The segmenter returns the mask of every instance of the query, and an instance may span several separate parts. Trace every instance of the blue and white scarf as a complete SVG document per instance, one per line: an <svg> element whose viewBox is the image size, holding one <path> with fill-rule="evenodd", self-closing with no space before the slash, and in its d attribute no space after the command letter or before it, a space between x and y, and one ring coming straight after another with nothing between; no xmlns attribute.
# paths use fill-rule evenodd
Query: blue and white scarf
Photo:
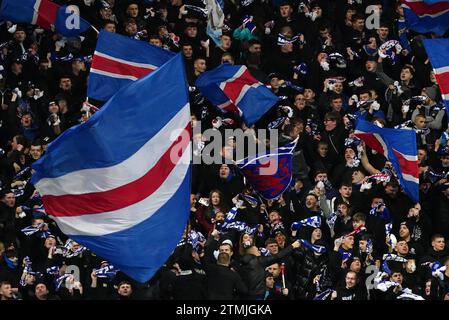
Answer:
<svg viewBox="0 0 449 320"><path fill-rule="evenodd" d="M299 240L305 248L306 248L316 253L321 254L326 253L327 250L326 247L318 245L314 245L312 244L308 241L303 239L299 239Z"/></svg>
<svg viewBox="0 0 449 320"><path fill-rule="evenodd" d="M319 294L315 297L314 296L313 300L327 300L328 297L332 294L333 290L331 289L326 289L326 290Z"/></svg>
<svg viewBox="0 0 449 320"><path fill-rule="evenodd" d="M119 270L117 269L112 265L108 265L99 269L95 269L94 271L98 278L106 278L111 279L115 278L116 275Z"/></svg>
<svg viewBox="0 0 449 320"><path fill-rule="evenodd" d="M321 226L321 217L319 216L314 216L292 223L291 228L292 231L295 231L299 229L300 227L305 226L309 226L315 228L320 228Z"/></svg>

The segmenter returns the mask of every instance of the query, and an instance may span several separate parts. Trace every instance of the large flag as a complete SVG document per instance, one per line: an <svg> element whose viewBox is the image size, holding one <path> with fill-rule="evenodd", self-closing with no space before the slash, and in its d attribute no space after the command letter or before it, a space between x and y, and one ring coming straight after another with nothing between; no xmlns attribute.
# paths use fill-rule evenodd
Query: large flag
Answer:
<svg viewBox="0 0 449 320"><path fill-rule="evenodd" d="M448 0L422 0L427 4L433 4L437 3L448 2Z"/></svg>
<svg viewBox="0 0 449 320"><path fill-rule="evenodd" d="M123 88L86 122L68 130L50 144L45 155L32 165L35 171L32 182L41 195L46 212L54 219L65 234L105 259L137 281L144 282L151 278L169 256L181 237L190 209L189 201L191 152L190 147L190 114L185 73L182 56L178 54L158 70Z"/></svg>
<svg viewBox="0 0 449 320"><path fill-rule="evenodd" d="M175 55L173 53L142 41L137 40L121 35L101 30L92 61L88 84L88 96L95 99L106 101L111 97L122 87L152 72L162 65Z"/></svg>
<svg viewBox="0 0 449 320"><path fill-rule="evenodd" d="M435 3L429 4L422 0L401 0L405 18L406 24L412 30L422 33L433 32L439 35L443 35L449 27L449 1Z"/></svg>
<svg viewBox="0 0 449 320"><path fill-rule="evenodd" d="M225 63L210 71L203 73L197 80L195 84L203 95L212 103L223 110L235 112L239 114L249 127L253 124L278 101L278 97L265 86L254 78L250 73L245 65L233 65Z"/></svg>
<svg viewBox="0 0 449 320"><path fill-rule="evenodd" d="M289 187L292 181L292 165L293 151L298 140L295 141L278 148L237 161L236 164L248 181L258 193L265 199L270 200L279 198Z"/></svg>
<svg viewBox="0 0 449 320"><path fill-rule="evenodd" d="M439 85L442 97L446 110L449 119L449 39L424 39L423 44L426 50L429 59L434 71L437 82Z"/></svg>
<svg viewBox="0 0 449 320"><path fill-rule="evenodd" d="M371 148L379 153L383 154L392 164L398 176L401 185L408 196L415 202L419 202L419 175L417 151L416 134L414 130L398 129L382 128L367 121L359 120L354 134L361 139Z"/></svg>
<svg viewBox="0 0 449 320"><path fill-rule="evenodd" d="M91 26L88 22L80 17L79 10L76 6L61 6L48 0L3 0L0 9L0 19L7 20L16 23L26 23L36 25L49 30L53 30L67 37L76 36L88 30Z"/></svg>

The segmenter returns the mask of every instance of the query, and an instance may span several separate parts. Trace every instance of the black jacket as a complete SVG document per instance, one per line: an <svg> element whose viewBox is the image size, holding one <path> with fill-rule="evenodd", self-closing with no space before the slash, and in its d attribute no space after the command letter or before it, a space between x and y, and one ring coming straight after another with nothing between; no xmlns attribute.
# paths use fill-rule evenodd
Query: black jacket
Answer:
<svg viewBox="0 0 449 320"><path fill-rule="evenodd" d="M247 254L243 256L241 262L242 262L241 275L246 284L248 288L248 298L254 298L259 295L263 295L265 291L265 268L276 262L277 260L287 256L292 253L293 249L290 245L275 255L265 257L263 256L258 256Z"/></svg>
<svg viewBox="0 0 449 320"><path fill-rule="evenodd" d="M209 299L214 300L231 300L237 298L235 293L243 294L247 294L247 286L243 281L238 273L225 266L215 264L208 266L207 270L208 286Z"/></svg>

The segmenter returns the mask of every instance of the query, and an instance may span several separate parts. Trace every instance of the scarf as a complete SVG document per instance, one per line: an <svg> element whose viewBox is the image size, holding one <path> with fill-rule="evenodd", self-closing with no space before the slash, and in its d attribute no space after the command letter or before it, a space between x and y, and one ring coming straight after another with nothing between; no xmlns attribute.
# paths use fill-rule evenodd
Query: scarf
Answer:
<svg viewBox="0 0 449 320"><path fill-rule="evenodd" d="M318 245L314 245L312 244L308 241L303 239L299 239L299 240L305 248L306 248L316 253L321 254L326 253L327 250L326 247Z"/></svg>
<svg viewBox="0 0 449 320"><path fill-rule="evenodd" d="M321 217L319 216L314 216L292 223L291 228L292 231L297 231L300 227L304 226L308 226L316 228L320 228L321 226Z"/></svg>
<svg viewBox="0 0 449 320"><path fill-rule="evenodd" d="M12 269L16 269L18 265L18 263L16 262L11 261L6 255L4 255L4 259L8 267L8 268Z"/></svg>
<svg viewBox="0 0 449 320"><path fill-rule="evenodd" d="M116 275L119 270L117 269L112 265L108 265L99 269L95 269L94 271L98 278L107 278L110 280L112 280Z"/></svg>
<svg viewBox="0 0 449 320"><path fill-rule="evenodd" d="M332 289L328 289L319 294L314 298L312 299L315 300L327 300L328 297L332 294L333 290Z"/></svg>

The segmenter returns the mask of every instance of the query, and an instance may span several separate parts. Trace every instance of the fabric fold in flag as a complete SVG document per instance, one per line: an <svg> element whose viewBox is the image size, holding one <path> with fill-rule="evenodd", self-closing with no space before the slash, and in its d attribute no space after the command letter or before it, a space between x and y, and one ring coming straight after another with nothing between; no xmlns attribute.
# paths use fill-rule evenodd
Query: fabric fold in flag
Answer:
<svg viewBox="0 0 449 320"><path fill-rule="evenodd" d="M239 114L247 126L251 126L258 120L278 101L278 97L265 86L254 78L250 73L246 66L238 65L233 65L225 63L214 69L203 73L197 80L195 84L203 95L212 103L223 111L231 111Z"/></svg>
<svg viewBox="0 0 449 320"><path fill-rule="evenodd" d="M267 151L267 152L236 161L237 166L248 181L261 196L267 200L277 199L288 189L292 181L292 165L293 151L296 146L297 140L296 140L282 147Z"/></svg>
<svg viewBox="0 0 449 320"><path fill-rule="evenodd" d="M32 182L41 195L47 214L55 220L62 231L71 238L94 252L137 281L144 282L150 279L171 254L183 232L189 214L190 174L191 151L190 144L190 113L185 72L182 56L178 54L157 70L121 89L97 112L87 122L69 129L48 146L48 150L42 158L33 164L34 173Z"/></svg>
<svg viewBox="0 0 449 320"><path fill-rule="evenodd" d="M399 178L399 182L406 193L415 203L419 202L419 175L417 151L416 134L414 130L382 128L367 121L359 120L354 134L361 139L371 148L377 152L383 154L392 164Z"/></svg>
<svg viewBox="0 0 449 320"><path fill-rule="evenodd" d="M95 52L93 56L88 85L88 96L95 99L105 101L111 97L122 87L154 71L174 56L174 53L142 41L133 39L122 35L101 30L98 38Z"/></svg>
<svg viewBox="0 0 449 320"><path fill-rule="evenodd" d="M449 39L423 39L423 43L434 72L438 84L440 89L441 94L446 110L448 116L449 118L449 62L447 58L449 55Z"/></svg>
<svg viewBox="0 0 449 320"><path fill-rule="evenodd" d="M401 0L407 27L414 31L424 33L433 32L441 36L449 29L449 1L429 3L423 0Z"/></svg>
<svg viewBox="0 0 449 320"><path fill-rule="evenodd" d="M76 6L61 6L48 0L3 0L0 9L0 19L7 20L16 23L26 23L36 25L48 30L54 30L64 36L69 37L77 36L86 31L91 27L90 23L80 17L79 12L79 8Z"/></svg>

